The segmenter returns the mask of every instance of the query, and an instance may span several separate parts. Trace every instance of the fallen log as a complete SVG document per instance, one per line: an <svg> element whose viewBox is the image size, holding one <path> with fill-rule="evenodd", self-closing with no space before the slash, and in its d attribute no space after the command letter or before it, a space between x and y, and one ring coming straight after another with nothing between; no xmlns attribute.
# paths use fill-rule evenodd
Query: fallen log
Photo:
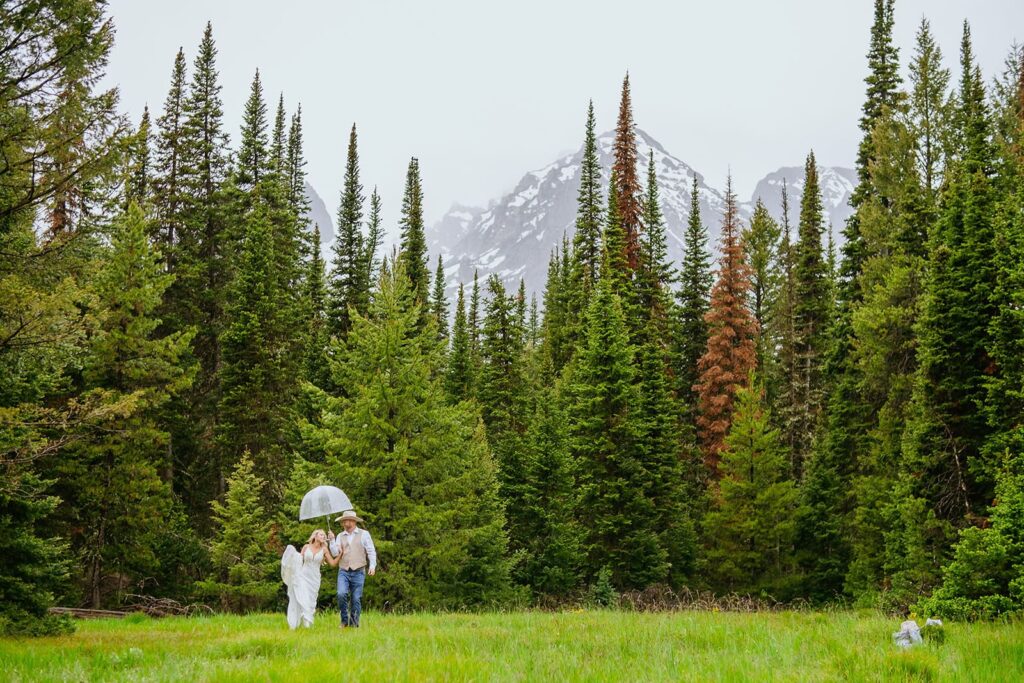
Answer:
<svg viewBox="0 0 1024 683"><path fill-rule="evenodd" d="M122 618L128 615L130 612L108 610L79 608L59 607L52 607L48 609L49 614L62 615L67 615L81 619L110 618Z"/></svg>

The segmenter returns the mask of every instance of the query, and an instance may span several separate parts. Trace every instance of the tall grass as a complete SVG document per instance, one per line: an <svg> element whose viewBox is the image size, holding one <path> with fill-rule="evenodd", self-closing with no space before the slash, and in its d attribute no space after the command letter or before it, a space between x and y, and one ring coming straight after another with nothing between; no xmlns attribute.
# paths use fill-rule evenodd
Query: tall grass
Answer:
<svg viewBox="0 0 1024 683"><path fill-rule="evenodd" d="M747 614L704 612L646 613L611 611L462 614L364 615L362 629L338 630L335 614L320 614L312 630L289 632L282 614L154 619L136 616L125 619L83 622L75 635L33 640L0 639L0 679L15 681L307 681L358 679L362 681L728 681L929 681L1024 681L1024 624L947 624L945 643L900 651L890 641L898 622L875 613L776 612Z"/></svg>

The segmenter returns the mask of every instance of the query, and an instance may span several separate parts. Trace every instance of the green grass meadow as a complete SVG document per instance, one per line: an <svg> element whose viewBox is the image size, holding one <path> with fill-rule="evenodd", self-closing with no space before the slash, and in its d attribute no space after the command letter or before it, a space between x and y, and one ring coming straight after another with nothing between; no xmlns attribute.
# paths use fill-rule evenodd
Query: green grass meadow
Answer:
<svg viewBox="0 0 1024 683"><path fill-rule="evenodd" d="M77 633L66 637L0 640L0 678L6 681L315 681L328 680L407 681L1024 681L1024 624L947 624L945 642L899 651L890 641L898 621L875 614L794 612L744 614L705 612L647 613L607 611L400 615L364 614L362 629L338 630L335 613L320 613L313 629L289 632L283 614L151 619L136 614L128 618L79 622Z"/></svg>

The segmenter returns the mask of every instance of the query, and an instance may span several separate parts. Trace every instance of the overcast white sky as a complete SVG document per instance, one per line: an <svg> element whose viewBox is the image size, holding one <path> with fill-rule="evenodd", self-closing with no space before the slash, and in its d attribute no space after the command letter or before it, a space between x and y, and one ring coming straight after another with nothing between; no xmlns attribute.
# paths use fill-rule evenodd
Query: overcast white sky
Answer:
<svg viewBox="0 0 1024 683"><path fill-rule="evenodd" d="M739 196L746 199L760 177L780 166L801 164L812 146L823 165L852 165L859 136L858 126L873 0L632 0L628 2L537 0L486 2L482 0L176 0L172 2L110 0L117 36L106 80L121 86L122 107L137 119L146 102L157 116L167 91L174 54L183 45L190 67L206 20L213 22L228 130L235 145L243 106L254 71L259 67L272 107L283 90L289 111L301 101L309 178L334 214L342 178L348 129L358 123L363 186L380 188L389 230L396 223L408 157L420 157L428 222L438 219L453 202L481 205L511 189L523 173L542 166L581 144L587 100L593 98L601 131L614 127L622 76L630 70L636 123L720 187L730 167ZM895 33L905 71L920 18L927 14L955 80L962 20L970 20L976 51L987 81L1000 70L1011 42L1024 40L1024 3L1020 0L897 0Z"/></svg>

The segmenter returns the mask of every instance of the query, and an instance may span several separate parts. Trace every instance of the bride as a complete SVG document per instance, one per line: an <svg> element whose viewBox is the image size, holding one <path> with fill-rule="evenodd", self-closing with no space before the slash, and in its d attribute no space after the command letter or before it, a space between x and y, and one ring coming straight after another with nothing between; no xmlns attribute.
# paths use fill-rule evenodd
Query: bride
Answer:
<svg viewBox="0 0 1024 683"><path fill-rule="evenodd" d="M326 535L322 529L316 529L301 550L297 552L293 546L287 545L282 558L282 578L288 589L289 604L287 610L287 621L291 629L296 629L300 624L306 627L312 626L319 592L321 578L320 573L321 566L325 561L333 567L338 567L341 556L333 557L328 549Z"/></svg>

